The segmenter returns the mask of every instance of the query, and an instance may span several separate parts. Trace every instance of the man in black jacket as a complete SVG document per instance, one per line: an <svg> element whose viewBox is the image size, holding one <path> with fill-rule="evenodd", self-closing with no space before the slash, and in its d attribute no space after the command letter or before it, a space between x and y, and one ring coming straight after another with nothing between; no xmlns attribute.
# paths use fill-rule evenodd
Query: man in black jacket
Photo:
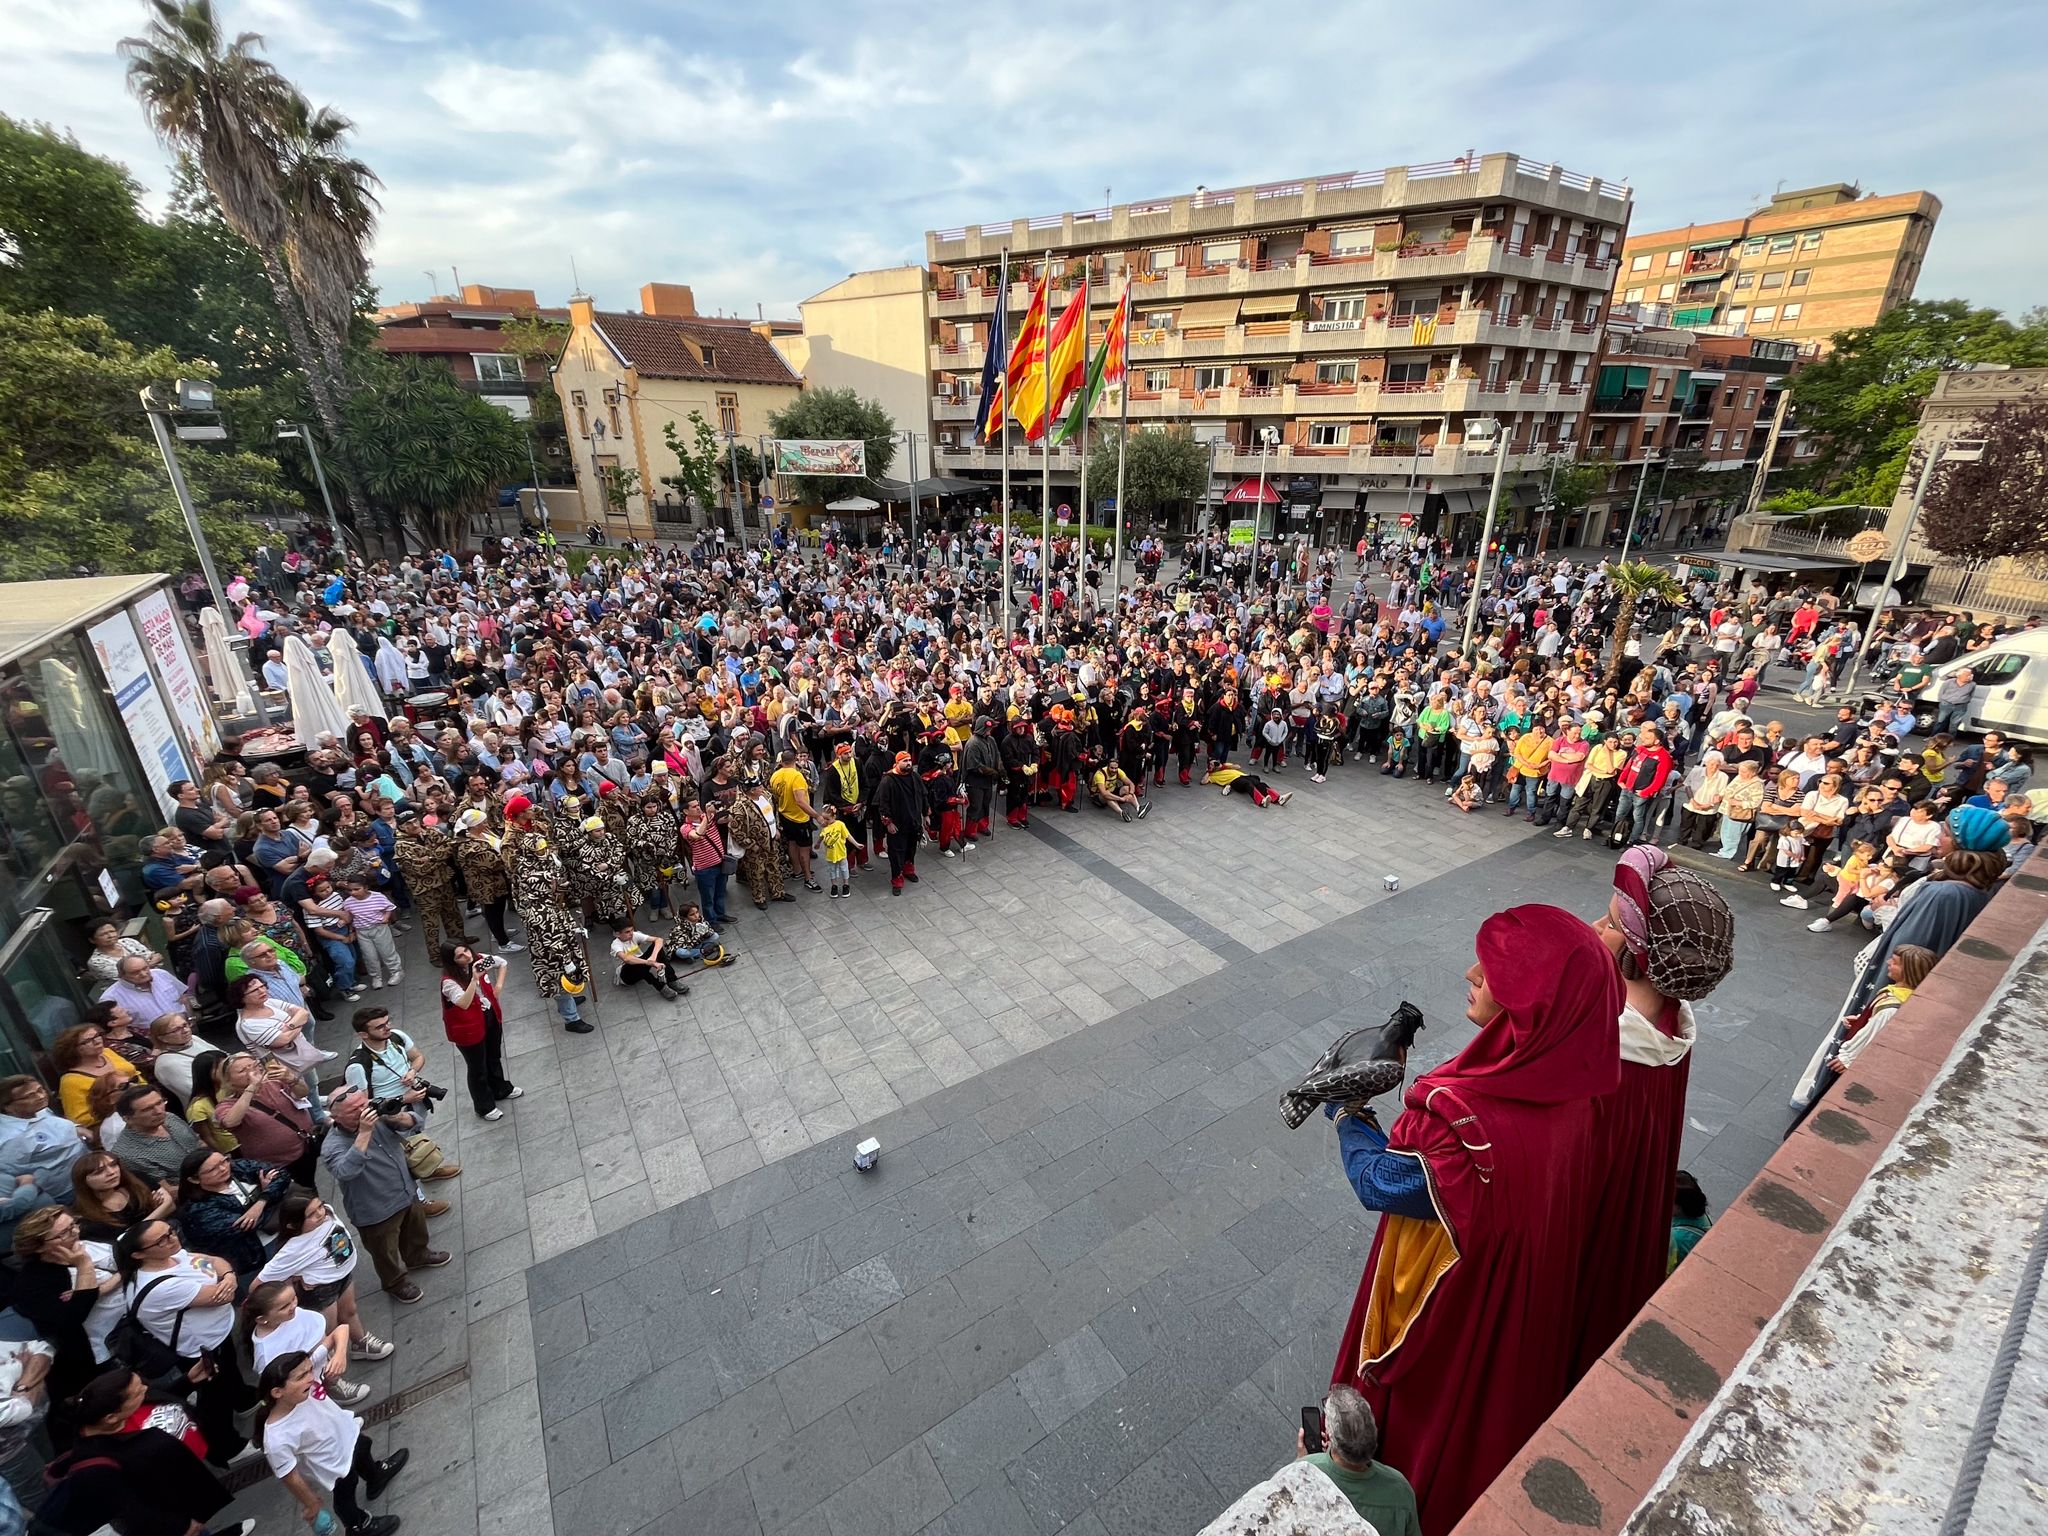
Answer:
<svg viewBox="0 0 2048 1536"><path fill-rule="evenodd" d="M898 752L890 772L883 776L874 791L874 807L881 820L890 867L892 894L901 894L905 881L918 882L913 859L925 815L924 784L916 775L911 753Z"/></svg>
<svg viewBox="0 0 2048 1536"><path fill-rule="evenodd" d="M989 835L994 788L1005 767L994 737L994 720L984 713L975 718L971 734L962 751L961 768L966 790L967 802L964 847L974 849L977 838Z"/></svg>
<svg viewBox="0 0 2048 1536"><path fill-rule="evenodd" d="M1030 798L1040 764L1040 750L1031 724L1013 705L1010 709L1009 729L1000 742L1000 754L1005 776L1005 818L1012 827L1028 828Z"/></svg>

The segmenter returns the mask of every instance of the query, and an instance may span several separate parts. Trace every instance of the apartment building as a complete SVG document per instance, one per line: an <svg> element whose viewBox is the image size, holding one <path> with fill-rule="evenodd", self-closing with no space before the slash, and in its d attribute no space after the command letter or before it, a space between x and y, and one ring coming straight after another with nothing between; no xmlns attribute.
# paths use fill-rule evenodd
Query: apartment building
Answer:
<svg viewBox="0 0 2048 1536"><path fill-rule="evenodd" d="M1846 183L1779 193L1767 206L1742 218L1633 235L1625 243L1612 287L1615 303L1670 305L1674 325L1722 327L1772 339L1825 344L1835 332L1872 323L1912 293L1942 204L1927 191L1876 197Z"/></svg>
<svg viewBox="0 0 2048 1536"><path fill-rule="evenodd" d="M928 369L938 472L994 482L1007 452L1018 505L1037 506L1039 453L1011 423L1001 444L973 438L980 371L996 304L1007 305L1013 335L1036 278L1050 264L1056 305L1088 278L1092 335L1099 337L1126 279L1132 288L1129 412L1134 428L1185 424L1210 450L1216 515L1230 489L1264 472L1286 530L1348 543L1372 523L1407 516L1414 526L1466 540L1476 538L1496 460L1471 427L1490 417L1504 430L1512 508L1534 504L1542 470L1577 443L1613 275L1630 211L1630 189L1502 152L1429 164L1187 194L1103 208L926 233L933 290ZM1080 456L1071 444L1052 453L1054 502L1073 497ZM1010 252L1008 293L999 292L999 258ZM1262 428L1277 428L1279 445L1262 455Z"/></svg>
<svg viewBox="0 0 2048 1536"><path fill-rule="evenodd" d="M1680 544L1687 528L1705 531L1741 507L1767 445L1780 398L1790 373L1810 350L1792 342L1697 333L1663 323L1664 309L1617 306L1605 327L1579 458L1611 466L1606 486L1549 541L1556 544L1620 545L1632 513L1645 544ZM1772 456L1780 469L1802 455L1805 440L1789 420Z"/></svg>
<svg viewBox="0 0 2048 1536"><path fill-rule="evenodd" d="M519 419L531 418L534 392L547 387L547 366L537 359L527 361L499 349L496 336L508 320L537 317L563 323L569 318L566 308L542 307L533 290L464 284L459 295L439 295L423 301L380 306L375 313L374 349L389 355L429 357L443 364L466 386Z"/></svg>

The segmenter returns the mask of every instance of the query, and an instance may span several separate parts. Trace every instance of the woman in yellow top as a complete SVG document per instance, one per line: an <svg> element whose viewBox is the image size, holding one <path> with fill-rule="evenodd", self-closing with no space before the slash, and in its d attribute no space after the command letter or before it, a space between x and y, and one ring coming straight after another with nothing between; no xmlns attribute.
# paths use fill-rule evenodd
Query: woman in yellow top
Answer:
<svg viewBox="0 0 2048 1536"><path fill-rule="evenodd" d="M104 1032L98 1025L80 1024L62 1033L51 1047L52 1062L59 1074L60 1107L65 1116L87 1131L96 1128L99 1117L92 1113L89 1100L94 1083L104 1077L119 1077L139 1083L143 1076L137 1068L108 1048Z"/></svg>
<svg viewBox="0 0 2048 1536"><path fill-rule="evenodd" d="M1506 797L1505 815L1512 818L1519 804L1528 822L1534 823L1537 801L1551 760L1551 739L1540 722L1533 722L1511 744L1510 755L1514 776Z"/></svg>

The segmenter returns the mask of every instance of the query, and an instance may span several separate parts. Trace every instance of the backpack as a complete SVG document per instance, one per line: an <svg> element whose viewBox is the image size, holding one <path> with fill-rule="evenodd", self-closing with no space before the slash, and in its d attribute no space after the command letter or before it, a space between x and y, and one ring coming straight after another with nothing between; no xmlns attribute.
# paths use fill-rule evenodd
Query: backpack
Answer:
<svg viewBox="0 0 2048 1536"><path fill-rule="evenodd" d="M169 1343L158 1340L139 1320L140 1307L151 1291L173 1276L166 1274L150 1281L138 1291L134 1300L107 1335L106 1344L110 1358L128 1367L148 1381L158 1381L182 1370L182 1358L176 1350L186 1309L179 1310Z"/></svg>

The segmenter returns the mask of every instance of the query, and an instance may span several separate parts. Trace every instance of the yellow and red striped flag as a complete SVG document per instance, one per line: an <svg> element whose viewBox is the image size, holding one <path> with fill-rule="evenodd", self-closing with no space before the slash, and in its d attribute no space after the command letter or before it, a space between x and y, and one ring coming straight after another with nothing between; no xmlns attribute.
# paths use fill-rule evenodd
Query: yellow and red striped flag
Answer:
<svg viewBox="0 0 2048 1536"><path fill-rule="evenodd" d="M1048 361L1044 368L1029 371L1012 392L1014 418L1024 427L1027 440L1035 442L1045 434L1048 424L1082 382L1086 364L1086 326L1087 288L1085 282L1060 316L1048 338Z"/></svg>
<svg viewBox="0 0 2048 1536"><path fill-rule="evenodd" d="M1086 387L1077 394L1071 408L1054 435L1054 443L1062 443L1080 430L1083 418L1092 414L1106 387L1122 388L1125 381L1128 337L1129 290L1127 285L1110 319L1102 343L1090 359Z"/></svg>
<svg viewBox="0 0 2048 1536"><path fill-rule="evenodd" d="M1038 378L1042 370L1048 307L1049 272L1042 275L1032 294L1023 320L1009 354L1006 371L995 382L995 400L987 414L983 429L984 441L999 435L1004 416L1011 403L1018 399L1021 385L1025 377ZM1008 302L1006 293L999 300L999 306Z"/></svg>

